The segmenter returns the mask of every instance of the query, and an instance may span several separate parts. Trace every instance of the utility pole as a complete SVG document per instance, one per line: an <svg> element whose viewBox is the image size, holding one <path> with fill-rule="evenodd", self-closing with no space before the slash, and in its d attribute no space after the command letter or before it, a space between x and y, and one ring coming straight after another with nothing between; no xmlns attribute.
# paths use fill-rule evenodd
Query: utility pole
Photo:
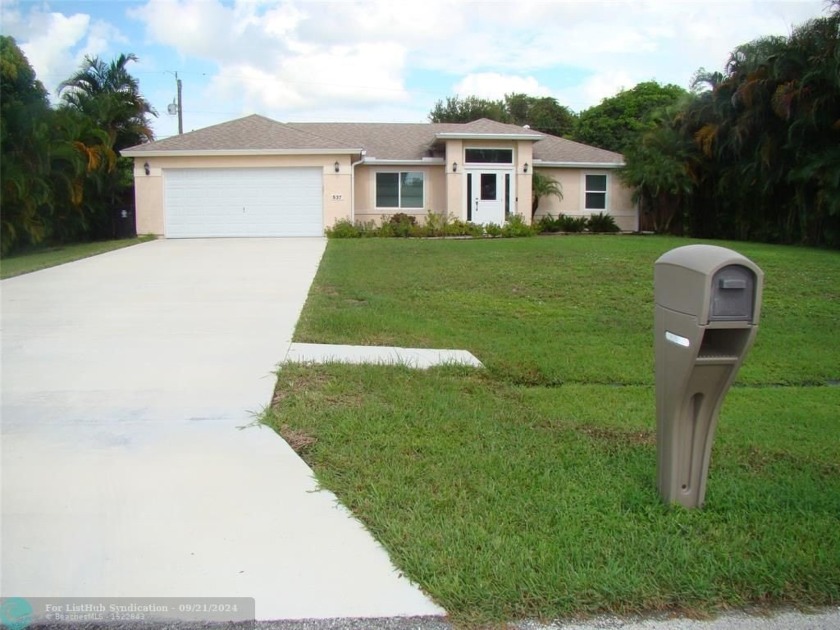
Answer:
<svg viewBox="0 0 840 630"><path fill-rule="evenodd" d="M177 86L177 99L178 121L178 131L179 135L184 133L183 132L182 101L182 82L178 77L177 72L175 74Z"/></svg>

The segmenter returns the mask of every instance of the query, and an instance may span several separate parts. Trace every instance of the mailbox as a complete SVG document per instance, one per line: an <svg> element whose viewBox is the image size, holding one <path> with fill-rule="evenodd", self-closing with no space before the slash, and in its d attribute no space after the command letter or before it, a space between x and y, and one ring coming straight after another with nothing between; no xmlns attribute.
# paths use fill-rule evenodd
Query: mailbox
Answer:
<svg viewBox="0 0 840 630"><path fill-rule="evenodd" d="M732 250L711 245L691 245L672 250L660 257L654 265L656 414L657 418L657 487L664 501L690 507L701 507L704 501L713 438L722 402L755 338L761 307L763 272L753 262Z"/></svg>

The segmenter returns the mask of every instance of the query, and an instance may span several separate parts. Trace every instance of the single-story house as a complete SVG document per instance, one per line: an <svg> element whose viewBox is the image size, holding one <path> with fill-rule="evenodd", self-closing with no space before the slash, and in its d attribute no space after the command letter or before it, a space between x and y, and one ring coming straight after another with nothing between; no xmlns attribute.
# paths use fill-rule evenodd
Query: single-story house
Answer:
<svg viewBox="0 0 840 630"><path fill-rule="evenodd" d="M547 213L586 216L601 212L611 213L622 230L638 230L638 212L630 190L619 181L615 170L623 165L622 155L513 125L483 119L464 124L341 123L282 123L257 115L250 116L127 149L121 154L134 159L136 231L173 238L194 237L320 236L339 219L367 222L400 212L422 219L429 212L445 212L466 222L503 224L508 215L518 214L531 221L532 174L537 170L560 182L564 198L543 197L536 217Z"/></svg>

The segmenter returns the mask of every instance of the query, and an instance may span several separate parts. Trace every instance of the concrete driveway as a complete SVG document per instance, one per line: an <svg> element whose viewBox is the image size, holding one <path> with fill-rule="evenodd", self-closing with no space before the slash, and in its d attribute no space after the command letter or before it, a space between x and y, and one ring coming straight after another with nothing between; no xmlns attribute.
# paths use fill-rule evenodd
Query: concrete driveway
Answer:
<svg viewBox="0 0 840 630"><path fill-rule="evenodd" d="M255 426L243 429L270 400L276 364L283 358L325 246L323 239L223 239L155 241L2 282L2 595L33 597L255 597L257 619L286 619L443 614L419 590L395 572L386 554L329 493L317 491L309 469L273 431Z"/></svg>

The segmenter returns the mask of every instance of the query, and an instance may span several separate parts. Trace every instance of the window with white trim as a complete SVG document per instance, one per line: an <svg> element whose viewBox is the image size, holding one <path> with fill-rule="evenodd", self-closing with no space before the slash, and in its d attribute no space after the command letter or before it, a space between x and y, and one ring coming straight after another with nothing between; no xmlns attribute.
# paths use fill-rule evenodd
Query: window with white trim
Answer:
<svg viewBox="0 0 840 630"><path fill-rule="evenodd" d="M377 208L388 208L415 209L424 207L424 173L419 171L408 171L404 172L376 172L376 188L375 195Z"/></svg>
<svg viewBox="0 0 840 630"><path fill-rule="evenodd" d="M585 177L585 209L593 211L603 211L607 209L607 174L587 174Z"/></svg>

